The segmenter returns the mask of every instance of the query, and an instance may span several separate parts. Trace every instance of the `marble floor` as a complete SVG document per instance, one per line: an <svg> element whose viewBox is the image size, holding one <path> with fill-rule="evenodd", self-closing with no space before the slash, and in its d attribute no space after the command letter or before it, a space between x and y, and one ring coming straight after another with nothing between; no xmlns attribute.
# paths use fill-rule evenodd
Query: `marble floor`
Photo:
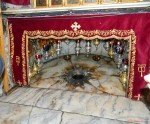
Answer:
<svg viewBox="0 0 150 124"><path fill-rule="evenodd" d="M134 123L145 124L150 124L150 112L143 103L139 101L135 101L119 96L115 96L101 93L101 94L72 91L59 90L47 88L26 88L20 87L8 96L4 96L0 97L0 124L130 124Z"/></svg>
<svg viewBox="0 0 150 124"><path fill-rule="evenodd" d="M30 83L30 87L19 87L13 92L9 95L0 97L0 124L136 124L150 124L150 112L142 101L135 101L125 98L125 91L120 83L117 70L113 61L107 58L103 58L102 60L98 62L92 61L87 58L81 56L78 58L72 57L72 61L66 61L60 58L45 64L41 72L33 78L32 78ZM66 86L67 82L62 79L62 75L66 72L71 65L76 63L93 70L93 77L88 81L91 83L85 83L85 88L83 89L79 87L72 89Z"/></svg>
<svg viewBox="0 0 150 124"><path fill-rule="evenodd" d="M83 92L98 93L106 93L119 96L125 96L125 91L119 79L118 68L117 70L116 65L111 58L104 57L99 61L95 61L92 59L92 55L87 58L85 55L82 55L78 56L72 55L71 61L66 61L61 57L53 60L49 62L45 63L41 70L39 74L32 78L31 77L30 85L31 87L46 88L56 89L67 90L79 91ZM63 75L70 71L74 65L78 65L77 64L85 69L90 70L92 70L91 75L91 76L89 79L89 83L85 83L84 85L84 89L79 87L77 87L74 89L69 89L71 88L66 86L67 82L63 79Z"/></svg>

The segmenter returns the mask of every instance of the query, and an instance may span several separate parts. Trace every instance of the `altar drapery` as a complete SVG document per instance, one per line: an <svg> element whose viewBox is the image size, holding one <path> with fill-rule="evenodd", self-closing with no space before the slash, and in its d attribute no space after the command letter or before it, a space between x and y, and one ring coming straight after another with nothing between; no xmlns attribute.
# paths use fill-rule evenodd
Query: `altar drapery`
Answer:
<svg viewBox="0 0 150 124"><path fill-rule="evenodd" d="M9 18L8 21L10 44L10 52L14 83L17 83L21 85L28 85L28 78L27 73L28 75L27 50L28 50L27 46L29 37L40 37L60 39L66 38L76 39L81 38L88 39L101 38L99 39L114 38L125 38L129 39L130 43L130 58L129 64L130 62L129 77L128 82L127 97L135 100L139 99L140 91L145 85L146 83L143 78L143 75L141 78L141 73L140 69L142 69L142 75L147 74L149 69L149 57L148 59L149 54L148 52L150 48L150 29L148 28L150 25L150 13L141 13L139 14L129 14L119 15L113 16L115 15L83 15L73 16L43 17L21 18ZM20 59L19 64L17 63ZM138 68L141 67L143 68Z"/></svg>
<svg viewBox="0 0 150 124"><path fill-rule="evenodd" d="M30 0L0 0L3 2L9 3L17 5L30 5Z"/></svg>

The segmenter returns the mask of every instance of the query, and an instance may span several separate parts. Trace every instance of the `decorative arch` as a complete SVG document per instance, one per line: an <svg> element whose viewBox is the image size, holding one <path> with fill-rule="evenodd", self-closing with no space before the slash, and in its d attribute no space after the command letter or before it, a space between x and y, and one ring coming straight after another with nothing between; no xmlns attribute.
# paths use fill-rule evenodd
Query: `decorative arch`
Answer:
<svg viewBox="0 0 150 124"><path fill-rule="evenodd" d="M111 30L104 30L106 31L100 30L87 31L85 30L79 30L74 32L74 31L65 30L55 31L56 30L42 31L38 30L34 31L24 31L22 38L22 66L23 80L21 84L25 86L29 85L28 84L28 65L27 61L28 55L28 38L39 38L39 37L48 39L49 38L58 39L62 39L66 38L71 39L78 39L83 38L81 39L91 40L96 38L103 39L113 38L122 39L122 38L127 39L129 40L130 44L129 63L129 71L127 92L127 96L128 98L132 98L133 87L134 77L134 70L135 60L136 48L135 46L136 42L136 38L135 33L133 30L118 30L115 29Z"/></svg>

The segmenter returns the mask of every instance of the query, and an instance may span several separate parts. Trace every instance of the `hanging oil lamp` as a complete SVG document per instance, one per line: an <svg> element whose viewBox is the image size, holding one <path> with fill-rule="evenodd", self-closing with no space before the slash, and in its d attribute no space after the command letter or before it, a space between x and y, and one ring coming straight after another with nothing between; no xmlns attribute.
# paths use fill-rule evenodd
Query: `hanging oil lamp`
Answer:
<svg viewBox="0 0 150 124"><path fill-rule="evenodd" d="M127 72L125 71L123 71L120 76L120 82L121 82L124 89L126 89L127 81Z"/></svg>
<svg viewBox="0 0 150 124"><path fill-rule="evenodd" d="M116 46L115 47L115 52L118 54L123 54L123 46L121 46L121 43L122 42L118 41Z"/></svg>
<svg viewBox="0 0 150 124"><path fill-rule="evenodd" d="M122 84L124 89L126 89L127 81L128 72L127 74L128 70L128 59L123 59L122 62L122 72L120 76L120 80Z"/></svg>
<svg viewBox="0 0 150 124"><path fill-rule="evenodd" d="M101 42L97 39L96 38L93 42L93 44L94 44L96 48L96 52L94 53L97 53L98 47L100 43ZM101 58L101 56L99 55L95 55L92 57L94 61L99 61Z"/></svg>
<svg viewBox="0 0 150 124"><path fill-rule="evenodd" d="M95 39L93 42L94 46L95 45L97 51L98 47L98 46L100 43L98 39Z"/></svg>
<svg viewBox="0 0 150 124"><path fill-rule="evenodd" d="M68 46L70 42L69 39L66 39L65 42Z"/></svg>
<svg viewBox="0 0 150 124"><path fill-rule="evenodd" d="M56 53L58 57L61 53L61 41L59 39L56 43Z"/></svg>
<svg viewBox="0 0 150 124"><path fill-rule="evenodd" d="M34 52L34 55L37 51L37 46L36 39L31 39L32 43L32 47Z"/></svg>
<svg viewBox="0 0 150 124"><path fill-rule="evenodd" d="M81 47L80 46L80 40L77 40L76 43L75 51L77 56L80 54Z"/></svg>
<svg viewBox="0 0 150 124"><path fill-rule="evenodd" d="M54 57L55 52L54 45L55 44L52 44L49 52L51 57Z"/></svg>
<svg viewBox="0 0 150 124"><path fill-rule="evenodd" d="M34 61L33 68L34 73L37 73L35 74L39 73L39 67L38 66Z"/></svg>
<svg viewBox="0 0 150 124"><path fill-rule="evenodd" d="M122 73L124 71L128 72L128 59L123 59L122 62L122 69L121 67Z"/></svg>
<svg viewBox="0 0 150 124"><path fill-rule="evenodd" d="M54 57L55 51L54 47L51 47L50 52L50 56L53 57Z"/></svg>
<svg viewBox="0 0 150 124"><path fill-rule="evenodd" d="M91 51L91 41L87 41L86 43L86 47L85 47L87 55L87 57L88 57Z"/></svg>
<svg viewBox="0 0 150 124"><path fill-rule="evenodd" d="M103 46L107 52L110 48L110 43L109 42L105 42Z"/></svg>
<svg viewBox="0 0 150 124"><path fill-rule="evenodd" d="M112 41L110 42L109 42L111 47L110 48L108 51L108 56L109 54L110 58L113 58L114 53L113 46L114 42Z"/></svg>
<svg viewBox="0 0 150 124"><path fill-rule="evenodd" d="M32 55L30 51L28 49L28 58L29 66L33 64L32 60L31 62L32 58L31 60L32 56Z"/></svg>
<svg viewBox="0 0 150 124"><path fill-rule="evenodd" d="M36 54L35 57L37 64L38 67L41 67L42 65L42 54Z"/></svg>
<svg viewBox="0 0 150 124"><path fill-rule="evenodd" d="M117 41L117 45L113 48L115 48L115 54L116 52L115 56L117 56L115 58L117 59L114 59L116 64L117 64L117 66L120 70L122 63L123 56L122 58L123 51L123 47L121 46L121 42L119 41Z"/></svg>
<svg viewBox="0 0 150 124"><path fill-rule="evenodd" d="M63 58L65 58L63 59L67 61L71 60L71 55L69 55L69 45L70 41L67 39L66 38L65 42L68 47L68 52L66 56L65 54Z"/></svg>
<svg viewBox="0 0 150 124"><path fill-rule="evenodd" d="M49 58L49 52L48 52L50 48L49 44L44 44L43 47L43 56L45 60L48 60Z"/></svg>
<svg viewBox="0 0 150 124"><path fill-rule="evenodd" d="M33 72L31 67L29 65L29 75L28 73L29 79L32 77L33 77Z"/></svg>

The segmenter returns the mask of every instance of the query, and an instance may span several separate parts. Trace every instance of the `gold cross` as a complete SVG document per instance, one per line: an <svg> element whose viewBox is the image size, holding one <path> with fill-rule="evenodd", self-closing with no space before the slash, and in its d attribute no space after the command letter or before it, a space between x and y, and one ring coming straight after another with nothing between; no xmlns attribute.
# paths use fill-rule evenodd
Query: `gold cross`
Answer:
<svg viewBox="0 0 150 124"><path fill-rule="evenodd" d="M142 98L142 97L139 93L138 96L133 96L136 97L138 101Z"/></svg>
<svg viewBox="0 0 150 124"><path fill-rule="evenodd" d="M71 28L75 31L76 31L82 27L76 22L74 22L71 26Z"/></svg>
<svg viewBox="0 0 150 124"><path fill-rule="evenodd" d="M19 79L17 83L19 84L20 87L22 84L22 83Z"/></svg>
<svg viewBox="0 0 150 124"><path fill-rule="evenodd" d="M143 77L143 72L145 72L145 70L146 64L138 64L138 72L142 73L141 74L141 77Z"/></svg>
<svg viewBox="0 0 150 124"><path fill-rule="evenodd" d="M18 67L20 63L20 57L18 56L16 56L16 61Z"/></svg>

